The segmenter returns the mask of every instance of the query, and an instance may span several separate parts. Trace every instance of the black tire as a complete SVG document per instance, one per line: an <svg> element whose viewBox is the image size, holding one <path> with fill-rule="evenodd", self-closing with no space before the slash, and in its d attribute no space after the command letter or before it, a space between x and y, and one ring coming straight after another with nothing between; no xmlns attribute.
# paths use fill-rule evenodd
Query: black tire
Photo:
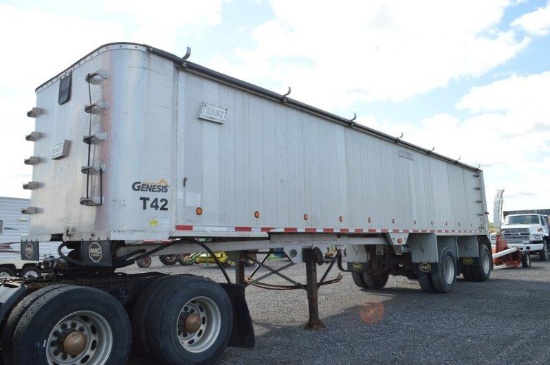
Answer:
<svg viewBox="0 0 550 365"><path fill-rule="evenodd" d="M145 332L149 334L147 341L152 357L157 361L169 364L194 363L213 363L221 356L229 341L233 326L233 311L230 299L224 289L219 285L208 279L200 277L176 275L178 276L169 276L161 280L167 283L149 306L149 312L145 317ZM183 319L185 318L185 326L189 318L194 315L193 324L200 327L194 331L184 328Z"/></svg>
<svg viewBox="0 0 550 365"><path fill-rule="evenodd" d="M477 264L471 267L472 272L473 276L473 281L481 282L489 279L491 272L491 265L492 261L490 253L488 246L484 244L479 244L479 260Z"/></svg>
<svg viewBox="0 0 550 365"><path fill-rule="evenodd" d="M178 260L178 255L174 255L176 254L172 255L161 255L160 254L159 259L163 265L174 265Z"/></svg>
<svg viewBox="0 0 550 365"><path fill-rule="evenodd" d="M436 291L434 287L431 274L427 273L419 273L418 276L418 280L422 290L427 293L435 293Z"/></svg>
<svg viewBox="0 0 550 365"><path fill-rule="evenodd" d="M521 259L522 267L525 268L529 268L531 265L531 260L530 253L527 251L525 251L521 253Z"/></svg>
<svg viewBox="0 0 550 365"><path fill-rule="evenodd" d="M152 261L152 258L149 256L147 256L143 258L136 261L136 265L141 268L147 268L151 265Z"/></svg>
<svg viewBox="0 0 550 365"><path fill-rule="evenodd" d="M470 265L461 265L461 272L463 276L466 281L474 281L474 276L472 270L472 266Z"/></svg>
<svg viewBox="0 0 550 365"><path fill-rule="evenodd" d="M16 276L14 270L10 268L6 267L0 267L0 279L5 278L12 277Z"/></svg>
<svg viewBox="0 0 550 365"><path fill-rule="evenodd" d="M456 259L454 255L450 249L444 248L441 252L439 258L439 263L437 266L437 271L431 273L431 277L434 289L438 293L447 293L453 290L456 282Z"/></svg>
<svg viewBox="0 0 550 365"><path fill-rule="evenodd" d="M23 298L13 309L9 315L2 333L1 341L2 345L2 352L1 352L3 364L13 364L14 362L12 357L13 341L14 332L20 320L26 312L29 306L49 292L58 288L65 287L64 285L51 285L35 291Z"/></svg>
<svg viewBox="0 0 550 365"><path fill-rule="evenodd" d="M51 290L29 305L16 327L13 337L12 356L13 364L32 364L71 363L106 364L113 365L126 363L128 358L131 340L130 331L130 324L124 308L114 297L99 289L75 286L65 286ZM61 346L65 341L73 346L73 354L69 355ZM78 349L79 345L74 345L80 342L82 349Z"/></svg>
<svg viewBox="0 0 550 365"><path fill-rule="evenodd" d="M146 331L146 323L150 314L150 307L156 299L159 293L163 291L166 285L170 285L170 281L166 280L165 276L154 281L140 294L132 313L132 336L133 340L132 345L132 352L139 355L147 357L151 357L151 351L148 342L148 337ZM152 360L156 360L153 357Z"/></svg>
<svg viewBox="0 0 550 365"><path fill-rule="evenodd" d="M539 255L540 261L546 261L549 259L548 246L547 242L545 241L543 241L543 249L539 251Z"/></svg>
<svg viewBox="0 0 550 365"><path fill-rule="evenodd" d="M356 286L363 289L367 289L368 287L367 283L364 277L364 272L354 271L352 273L352 277L354 282Z"/></svg>
<svg viewBox="0 0 550 365"><path fill-rule="evenodd" d="M40 277L42 274L39 268L35 266L28 266L22 269L19 276L23 278L30 279Z"/></svg>
<svg viewBox="0 0 550 365"><path fill-rule="evenodd" d="M364 272L357 272L353 271L352 276L354 281L357 286L364 289L379 290L383 289L387 283L389 277L389 273L384 273L377 275L371 274Z"/></svg>
<svg viewBox="0 0 550 365"><path fill-rule="evenodd" d="M378 290L380 290L384 288L387 283L389 277L389 273L383 273L378 275L370 274L367 273L365 276L365 280L367 285L369 289Z"/></svg>

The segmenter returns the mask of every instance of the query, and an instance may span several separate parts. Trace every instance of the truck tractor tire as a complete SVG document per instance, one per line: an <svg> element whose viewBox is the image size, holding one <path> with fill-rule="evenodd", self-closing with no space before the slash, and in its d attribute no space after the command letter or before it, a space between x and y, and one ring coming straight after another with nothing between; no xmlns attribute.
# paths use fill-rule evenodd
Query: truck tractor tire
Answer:
<svg viewBox="0 0 550 365"><path fill-rule="evenodd" d="M3 364L13 364L14 362L12 355L13 341L14 333L19 322L28 309L30 305L50 291L63 287L65 285L51 285L35 291L23 298L13 309L9 315L2 333L1 341L2 347L1 355L2 355Z"/></svg>
<svg viewBox="0 0 550 365"><path fill-rule="evenodd" d="M162 264L167 265L174 265L178 260L178 255L160 255L159 258Z"/></svg>
<svg viewBox="0 0 550 365"><path fill-rule="evenodd" d="M472 273L472 277L473 281L481 282L482 281L486 281L489 279L491 271L491 257L488 246L484 244L479 244L479 262L475 265L471 267Z"/></svg>
<svg viewBox="0 0 550 365"><path fill-rule="evenodd" d="M152 258L149 256L147 256L143 258L136 261L136 265L141 268L147 268L151 265L152 261Z"/></svg>
<svg viewBox="0 0 550 365"><path fill-rule="evenodd" d="M524 251L521 255L521 259L522 267L525 268L529 268L531 265L531 259L530 254L528 251Z"/></svg>
<svg viewBox="0 0 550 365"><path fill-rule="evenodd" d="M13 277L15 276L15 272L13 269L6 267L0 267L0 279L6 278Z"/></svg>
<svg viewBox="0 0 550 365"><path fill-rule="evenodd" d="M221 286L210 280L202 277L177 275L165 277L157 282L165 282L162 290L158 290L155 297L141 317L144 322L146 341L150 350L150 356L156 360L166 364L187 363L213 363L219 358L229 342L233 326L233 311L230 299L225 291Z"/></svg>
<svg viewBox="0 0 550 365"><path fill-rule="evenodd" d="M124 308L117 299L101 290L94 288L67 285L52 290L46 293L30 305L17 325L14 333L12 353L13 362L17 364L61 364L76 363L99 364L125 364L128 358L131 340L129 319Z"/></svg>
<svg viewBox="0 0 550 365"><path fill-rule="evenodd" d="M28 279L36 278L41 276L42 274L39 268L35 266L28 266L22 269L20 273L20 277Z"/></svg>
<svg viewBox="0 0 550 365"><path fill-rule="evenodd" d="M166 286L171 284L171 280L166 280L167 276L165 276L152 282L140 295L133 310L131 326L132 328L132 352L140 356L149 357L151 354L151 350L148 343L148 336L146 332L146 323L151 312L150 307L157 298L158 294L163 291ZM183 274L179 276L185 276Z"/></svg>
<svg viewBox="0 0 550 365"><path fill-rule="evenodd" d="M543 249L539 251L539 255L540 261L547 261L549 257L548 249L548 245L546 241L543 241Z"/></svg>
<svg viewBox="0 0 550 365"><path fill-rule="evenodd" d="M440 254L439 261L439 265L437 265L437 271L431 273L431 277L435 291L438 293L447 293L453 290L456 282L456 259L452 251L448 248L444 248Z"/></svg>

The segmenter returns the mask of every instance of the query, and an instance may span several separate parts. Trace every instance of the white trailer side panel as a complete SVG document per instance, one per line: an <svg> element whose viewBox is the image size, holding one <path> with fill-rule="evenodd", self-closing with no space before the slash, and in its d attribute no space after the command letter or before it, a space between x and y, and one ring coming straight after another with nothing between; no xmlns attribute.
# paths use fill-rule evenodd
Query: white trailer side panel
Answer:
<svg viewBox="0 0 550 365"><path fill-rule="evenodd" d="M37 90L37 106L45 111L36 118L36 130L44 135L35 143L35 153L42 161L34 167L33 178L41 187L32 191L32 205L39 211L31 216L31 236L63 235L66 240L93 239L144 240L183 236L203 236L224 234L228 236L266 236L268 232L342 232L346 233L415 232L473 235L488 233L482 171L364 127L348 124L342 119L281 96L189 63L184 65L173 56L140 45L117 44L102 47ZM58 105L60 79L68 72L72 73L71 97L65 104ZM205 103L216 110L227 112L225 120L212 121L199 117ZM52 149L65 139L71 141L68 156L52 159ZM83 137L104 131L107 139L88 146ZM83 108L97 100L105 101L107 107L87 114ZM102 205L88 206L80 204L81 199L103 196ZM85 175L80 168L87 165L102 167L102 174ZM98 70L108 71L108 78L97 77L87 84L85 76Z"/></svg>

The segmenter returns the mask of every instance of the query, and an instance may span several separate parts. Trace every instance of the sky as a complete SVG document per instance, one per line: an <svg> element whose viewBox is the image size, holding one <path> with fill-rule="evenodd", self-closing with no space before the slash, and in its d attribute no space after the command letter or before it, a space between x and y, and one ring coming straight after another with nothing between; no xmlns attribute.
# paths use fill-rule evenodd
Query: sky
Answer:
<svg viewBox="0 0 550 365"><path fill-rule="evenodd" d="M0 1L0 38L2 46L0 61L0 108L3 121L0 131L0 196L30 198L29 192L22 189L22 184L31 180L31 168L22 161L32 155L32 144L23 138L33 130L34 121L25 115L35 104L37 87L94 49L106 43L125 41L147 44L181 56L191 47L191 61L282 94L292 87L291 98L350 119L356 114L357 122L405 140L483 170L489 213L497 189L505 189L504 210L550 208L550 0L341 0L337 1L291 0L93 0Z"/></svg>

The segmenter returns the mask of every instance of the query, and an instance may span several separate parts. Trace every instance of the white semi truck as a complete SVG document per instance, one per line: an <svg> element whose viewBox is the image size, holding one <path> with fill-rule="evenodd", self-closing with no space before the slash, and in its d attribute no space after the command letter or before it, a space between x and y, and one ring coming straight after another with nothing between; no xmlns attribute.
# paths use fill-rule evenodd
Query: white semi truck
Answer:
<svg viewBox="0 0 550 365"><path fill-rule="evenodd" d="M538 254L541 261L547 261L549 258L549 247L550 241L548 219L546 215L535 213L524 213L520 214L510 214L505 217L502 227L503 236L506 240L509 247L516 247L531 254Z"/></svg>
<svg viewBox="0 0 550 365"><path fill-rule="evenodd" d="M491 257L483 171L295 100L190 62L188 53L183 58L143 44L118 43L101 46L37 88L37 101L27 114L36 122L29 125L28 143L34 143L34 154L24 161L32 167L32 180L23 185L31 191L31 204L23 211L30 215L31 231L22 241L22 256L32 258L41 242L60 241L71 251L56 267L55 275L33 280L5 280L0 288L2 330L1 345L4 364L80 363L85 364L123 364L130 352L130 341L158 363L210 363L216 360L227 346L253 347L254 333L245 297L244 263L251 253L282 248L293 263L305 263L307 296L309 308L308 328L322 327L317 304L318 281L316 267L322 264L350 272L360 288L383 289L390 275L403 275L418 281L425 292L447 293L453 289L458 274L471 281L485 281L490 277ZM234 282L218 283L193 275L162 275L156 272L122 276L117 270L147 256L205 251L225 251L237 258ZM332 247L340 248L332 259L324 253Z"/></svg>

